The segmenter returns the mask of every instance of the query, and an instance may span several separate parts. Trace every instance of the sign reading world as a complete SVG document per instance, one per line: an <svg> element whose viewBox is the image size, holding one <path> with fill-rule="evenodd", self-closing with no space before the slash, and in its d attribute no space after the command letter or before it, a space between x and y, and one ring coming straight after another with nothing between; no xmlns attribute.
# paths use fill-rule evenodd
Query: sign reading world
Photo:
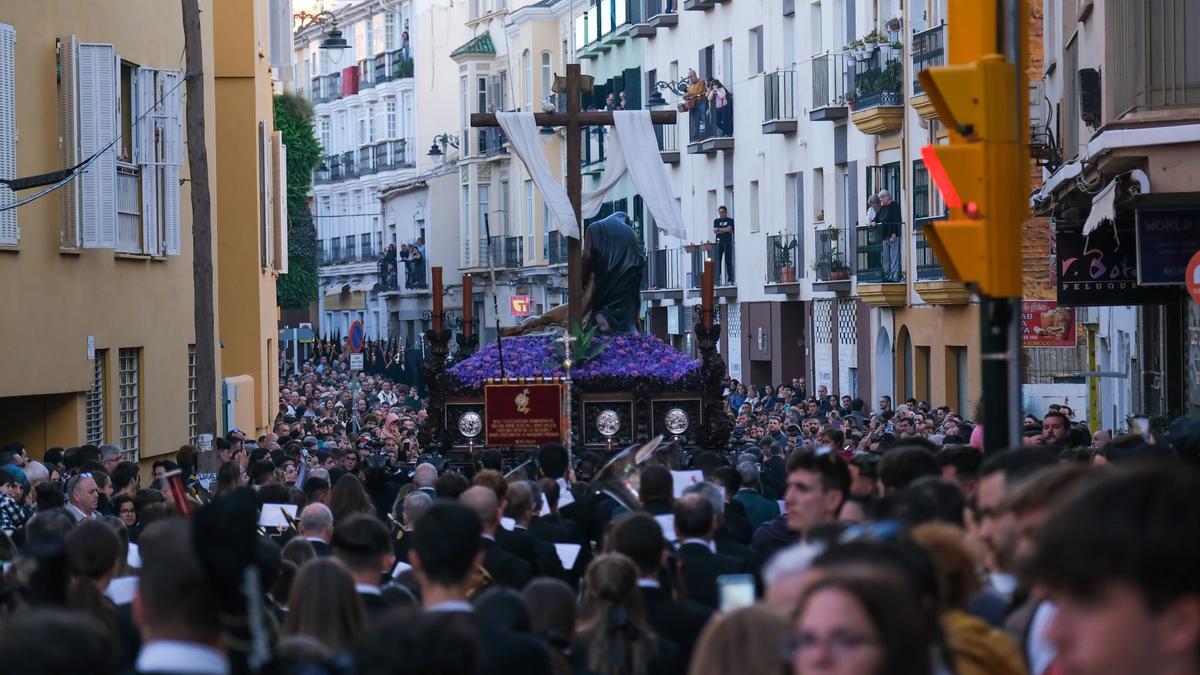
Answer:
<svg viewBox="0 0 1200 675"><path fill-rule="evenodd" d="M1137 241L1139 284L1144 285L1183 285L1189 261L1200 248L1200 210L1183 208L1139 208L1136 213L1137 219Z"/></svg>
<svg viewBox="0 0 1200 675"><path fill-rule="evenodd" d="M485 445L493 447L503 446L536 447L549 442L561 442L563 426L563 385L559 382L527 382L488 383L484 385L485 412Z"/></svg>

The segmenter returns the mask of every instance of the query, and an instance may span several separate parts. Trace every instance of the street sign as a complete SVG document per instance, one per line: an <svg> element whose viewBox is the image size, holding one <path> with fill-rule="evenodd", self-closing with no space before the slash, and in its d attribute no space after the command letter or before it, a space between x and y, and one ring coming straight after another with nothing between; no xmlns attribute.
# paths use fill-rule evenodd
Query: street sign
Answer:
<svg viewBox="0 0 1200 675"><path fill-rule="evenodd" d="M279 336L280 342L290 342L294 340L304 343L314 341L315 337L314 331L302 327L300 328L291 328L280 331Z"/></svg>
<svg viewBox="0 0 1200 675"><path fill-rule="evenodd" d="M1187 266L1185 277L1187 289L1194 301L1200 304L1200 250L1198 250L1191 258Z"/></svg>
<svg viewBox="0 0 1200 675"><path fill-rule="evenodd" d="M510 307L512 316L528 316L530 313L530 296L524 295L515 295L510 297Z"/></svg>
<svg viewBox="0 0 1200 675"><path fill-rule="evenodd" d="M359 372L363 370L364 360L364 355L360 353L352 353L350 356L350 369L354 372Z"/></svg>
<svg viewBox="0 0 1200 675"><path fill-rule="evenodd" d="M362 322L356 320L350 326L348 335L349 339L349 347L352 354L359 354L363 348L365 340L365 329Z"/></svg>

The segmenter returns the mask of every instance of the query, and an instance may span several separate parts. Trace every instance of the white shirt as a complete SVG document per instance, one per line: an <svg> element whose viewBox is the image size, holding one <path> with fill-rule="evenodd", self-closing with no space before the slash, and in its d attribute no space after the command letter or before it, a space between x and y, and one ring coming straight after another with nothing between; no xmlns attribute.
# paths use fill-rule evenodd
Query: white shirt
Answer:
<svg viewBox="0 0 1200 675"><path fill-rule="evenodd" d="M395 392L382 391L376 396L380 403L390 406L396 405L398 398Z"/></svg>
<svg viewBox="0 0 1200 675"><path fill-rule="evenodd" d="M228 658L220 651L208 646L190 642L163 640L148 643L143 645L136 661L136 670L142 672L185 673L199 675L228 675L230 671Z"/></svg>
<svg viewBox="0 0 1200 675"><path fill-rule="evenodd" d="M381 596L381 590L379 586L370 584L355 583L355 589L358 594Z"/></svg>
<svg viewBox="0 0 1200 675"><path fill-rule="evenodd" d="M128 604L132 601L138 587L138 577L134 576L126 576L111 579L106 589L105 593L116 605Z"/></svg>
<svg viewBox="0 0 1200 675"><path fill-rule="evenodd" d="M1031 620L1026 647L1027 662L1029 663L1031 675L1041 675L1053 663L1057 653L1055 647L1046 639L1044 634L1047 627L1057 613L1056 607L1047 600L1038 605Z"/></svg>
<svg viewBox="0 0 1200 675"><path fill-rule="evenodd" d="M714 541L698 538L688 538L683 540L680 544L681 547L688 544L697 544L708 548L714 555L718 552Z"/></svg>
<svg viewBox="0 0 1200 675"><path fill-rule="evenodd" d="M424 608L430 612L465 612L469 613L474 611L472 605L468 602L460 600L453 600L440 603Z"/></svg>
<svg viewBox="0 0 1200 675"><path fill-rule="evenodd" d="M66 509L71 513L72 517L78 521L97 517L97 513L93 509L92 515L86 515L78 508L73 504L68 502L66 505Z"/></svg>
<svg viewBox="0 0 1200 675"><path fill-rule="evenodd" d="M657 579L639 578L636 585L640 588L646 588L661 589L661 584Z"/></svg>

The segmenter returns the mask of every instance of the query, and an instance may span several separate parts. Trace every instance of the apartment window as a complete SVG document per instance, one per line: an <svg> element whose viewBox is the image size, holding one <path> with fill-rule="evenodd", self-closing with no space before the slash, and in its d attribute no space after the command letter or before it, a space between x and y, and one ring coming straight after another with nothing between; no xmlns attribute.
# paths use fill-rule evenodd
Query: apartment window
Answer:
<svg viewBox="0 0 1200 675"><path fill-rule="evenodd" d="M486 184L480 184L478 187L478 229L481 239L487 236L490 228L489 209L490 211L490 186Z"/></svg>
<svg viewBox="0 0 1200 675"><path fill-rule="evenodd" d="M389 99L386 103L386 134L388 139L394 139L398 137L397 126L397 102L393 99Z"/></svg>
<svg viewBox="0 0 1200 675"><path fill-rule="evenodd" d="M1078 155L1080 142L1079 131L1080 124L1078 99L1080 90L1078 77L1079 61L1078 49L1079 41L1075 37L1066 47L1064 58L1064 82L1062 98L1060 120L1062 127L1061 134L1064 159L1069 160L1073 159Z"/></svg>
<svg viewBox="0 0 1200 675"><path fill-rule="evenodd" d="M913 162L912 187L912 214L914 220L926 218L934 214L931 209L930 192L930 182L928 172L922 160L917 160Z"/></svg>
<svg viewBox="0 0 1200 675"><path fill-rule="evenodd" d="M526 180L524 183L526 212L526 233L532 239L535 229L535 209L534 186L532 180Z"/></svg>
<svg viewBox="0 0 1200 675"><path fill-rule="evenodd" d="M472 244L471 209L470 189L468 184L464 182L461 186L461 211L464 253L464 265L471 266L473 258L472 253L473 249ZM463 178L465 179L465 169Z"/></svg>
<svg viewBox="0 0 1200 675"><path fill-rule="evenodd" d="M525 91L525 111L532 111L533 91L532 66L531 53L527 50L522 53L523 86Z"/></svg>
<svg viewBox="0 0 1200 675"><path fill-rule="evenodd" d="M320 138L322 147L326 154L333 154L332 146L331 125L331 119L327 116L322 116L319 121Z"/></svg>
<svg viewBox="0 0 1200 675"><path fill-rule="evenodd" d="M14 56L15 30L12 25L0 23L0 179L13 179L16 173L15 148L16 141ZM14 207L0 211L0 245L16 246L19 241L19 231L17 223L17 211ZM16 202L16 195L7 186L0 184L0 209L10 206Z"/></svg>
<svg viewBox="0 0 1200 675"><path fill-rule="evenodd" d="M343 237L344 255L349 258L354 256L354 247L355 239L353 235L347 235Z"/></svg>
<svg viewBox="0 0 1200 675"><path fill-rule="evenodd" d="M357 147L368 144L367 117L363 108L358 108L355 113L357 122Z"/></svg>
<svg viewBox="0 0 1200 675"><path fill-rule="evenodd" d="M826 221L826 216L824 210L824 203L825 185L823 168L814 168L813 173L813 222L821 223Z"/></svg>
<svg viewBox="0 0 1200 675"><path fill-rule="evenodd" d="M385 49L390 52L398 47L396 25L396 13L389 12L384 15L384 29Z"/></svg>
<svg viewBox="0 0 1200 675"><path fill-rule="evenodd" d="M367 106L366 114L368 123L367 142L370 143L374 143L377 137L376 132L376 115L375 106Z"/></svg>
<svg viewBox="0 0 1200 675"><path fill-rule="evenodd" d="M552 94L553 82L553 71L551 55L547 50L541 53L541 96L542 100L549 99Z"/></svg>
<svg viewBox="0 0 1200 675"><path fill-rule="evenodd" d="M749 30L749 51L748 58L752 66L751 73L763 73L764 50L763 27L761 25Z"/></svg>
<svg viewBox="0 0 1200 675"><path fill-rule="evenodd" d="M371 233L363 233L359 235L359 252L360 260L366 260L372 257L373 252L371 250Z"/></svg>
<svg viewBox="0 0 1200 675"><path fill-rule="evenodd" d="M488 107L488 79L485 77L477 77L477 103L476 112L484 113L489 112Z"/></svg>
<svg viewBox="0 0 1200 675"><path fill-rule="evenodd" d="M760 197L759 186L759 181L750 181L750 228L751 232L758 232L760 229L760 205L759 201Z"/></svg>
<svg viewBox="0 0 1200 675"><path fill-rule="evenodd" d="M91 388L85 396L85 438L87 443L100 446L106 442L106 372L107 350L96 350L93 366L93 383Z"/></svg>
<svg viewBox="0 0 1200 675"><path fill-rule="evenodd" d="M139 458L140 426L140 348L121 348L119 352L118 385L120 447L124 460L137 462Z"/></svg>
<svg viewBox="0 0 1200 675"><path fill-rule="evenodd" d="M187 350L187 381L188 403L188 432L189 444L196 445L198 438L198 394L196 370L196 344L189 344Z"/></svg>
<svg viewBox="0 0 1200 675"><path fill-rule="evenodd" d="M374 17L370 16L365 21L365 33L364 58L369 58L374 55L375 51L374 38Z"/></svg>

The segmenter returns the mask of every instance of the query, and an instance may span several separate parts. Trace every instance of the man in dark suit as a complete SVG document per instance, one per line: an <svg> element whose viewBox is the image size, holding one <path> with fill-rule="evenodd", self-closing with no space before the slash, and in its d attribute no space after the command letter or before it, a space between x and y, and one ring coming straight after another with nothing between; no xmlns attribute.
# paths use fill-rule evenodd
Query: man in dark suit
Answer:
<svg viewBox="0 0 1200 675"><path fill-rule="evenodd" d="M221 647L223 643L218 596L205 572L193 541L190 522L178 518L152 523L139 536L139 549L143 564L133 613L141 633L142 643L133 672L141 675L184 673L196 675L227 675L230 671L229 659Z"/></svg>
<svg viewBox="0 0 1200 675"><path fill-rule="evenodd" d="M779 515L780 511L778 502L770 500L762 495L759 468L752 463L744 462L737 467L742 480L742 486L732 498L743 505L749 518L752 528L756 530Z"/></svg>
<svg viewBox="0 0 1200 675"><path fill-rule="evenodd" d="M777 445L768 446L768 457L763 461L761 474L762 494L767 500L783 500L787 482L786 462L783 454L783 448Z"/></svg>
<svg viewBox="0 0 1200 675"><path fill-rule="evenodd" d="M723 490L713 483L703 482L688 486L683 494L697 494L705 498L712 507L716 522L716 532L712 538L718 554L737 559L741 564L745 573L754 574L757 580L762 564L762 557L756 550L745 544L730 538L726 533L727 520L734 512L729 508Z"/></svg>
<svg viewBox="0 0 1200 675"><path fill-rule="evenodd" d="M574 544L580 546L580 550L573 566L566 570L566 580L573 586L577 586L580 579L590 563L592 556L590 544L585 538L574 520L559 517L557 506L561 489L558 483L548 478L542 478L537 484L540 495L543 505L537 506L538 512L544 514L533 518L528 529L533 538L552 544Z"/></svg>
<svg viewBox="0 0 1200 675"><path fill-rule="evenodd" d="M718 553L713 537L718 524L712 503L704 495L694 492L677 500L674 509L676 535L680 543L677 555L683 567L682 576L689 598L701 604L716 609L719 603L717 578L723 575L740 574L746 571L744 564L736 558Z"/></svg>
<svg viewBox="0 0 1200 675"><path fill-rule="evenodd" d="M416 521L433 505L433 500L427 493L416 491L406 496L403 502L402 525L394 536L392 545L396 560L407 564L408 553L410 549L411 539L410 535Z"/></svg>
<svg viewBox="0 0 1200 675"><path fill-rule="evenodd" d="M477 485L468 489L460 496L459 501L474 511L482 524L482 547L484 554L482 566L496 583L519 591L533 576L532 569L529 563L501 548L496 542L496 533L500 526L500 512L495 493L489 488Z"/></svg>
<svg viewBox="0 0 1200 675"><path fill-rule="evenodd" d="M620 516L612 531L612 549L631 558L638 567L640 576L638 584L647 621L653 630L678 646L685 661L690 661L694 646L703 628L713 613L711 609L697 603L673 598L668 584L664 584L662 571L668 557L661 526L650 516L640 512Z"/></svg>
<svg viewBox="0 0 1200 675"><path fill-rule="evenodd" d="M299 532L313 547L318 556L329 556L332 551L330 544L333 534L333 518L331 510L325 505L319 502L310 504L304 508L300 515L299 522Z"/></svg>
<svg viewBox="0 0 1200 675"><path fill-rule="evenodd" d="M719 546L721 542L732 542L745 546L751 541L754 529L742 503L732 499L741 486L741 476L734 467L723 466L713 471L712 481L715 485L723 490L722 516L722 522L715 536Z"/></svg>
<svg viewBox="0 0 1200 675"><path fill-rule="evenodd" d="M335 557L346 566L354 580L356 589L366 610L368 619L375 618L389 607L383 596L380 583L384 575L392 570L395 559L388 530L376 517L359 513L344 517L335 528L332 544Z"/></svg>
<svg viewBox="0 0 1200 675"><path fill-rule="evenodd" d="M533 540L525 531L518 532L511 529L511 522L507 527L503 526L496 529L494 533L495 543L501 548L527 562L534 577L542 574L541 566ZM501 514L505 513L508 483L504 476L498 471L493 469L484 469L476 472L473 481L474 485L485 487L493 491Z"/></svg>
<svg viewBox="0 0 1200 675"><path fill-rule="evenodd" d="M512 535L518 535L528 539L534 549L539 569L534 575L551 577L567 580L568 577L553 543L536 538L528 531L533 517L534 501L534 493L529 483L525 481L514 481L507 487L505 503L505 515L514 521Z"/></svg>
<svg viewBox="0 0 1200 675"><path fill-rule="evenodd" d="M472 607L466 597L477 568L487 560L482 547L486 530L482 525L475 509L459 503L443 501L434 504L414 525L412 549L409 558L421 588L421 596L425 611L461 614L477 632L482 650L477 671L481 675L506 675L511 672L526 675L551 675L548 653L544 645L532 637L481 624L472 619ZM485 496L495 499L494 494L485 488L477 487L468 490L463 497L475 490L470 500L484 502Z"/></svg>
<svg viewBox="0 0 1200 675"><path fill-rule="evenodd" d="M674 485L670 470L660 465L649 465L642 469L638 495L643 505L643 510L653 516L672 514Z"/></svg>

